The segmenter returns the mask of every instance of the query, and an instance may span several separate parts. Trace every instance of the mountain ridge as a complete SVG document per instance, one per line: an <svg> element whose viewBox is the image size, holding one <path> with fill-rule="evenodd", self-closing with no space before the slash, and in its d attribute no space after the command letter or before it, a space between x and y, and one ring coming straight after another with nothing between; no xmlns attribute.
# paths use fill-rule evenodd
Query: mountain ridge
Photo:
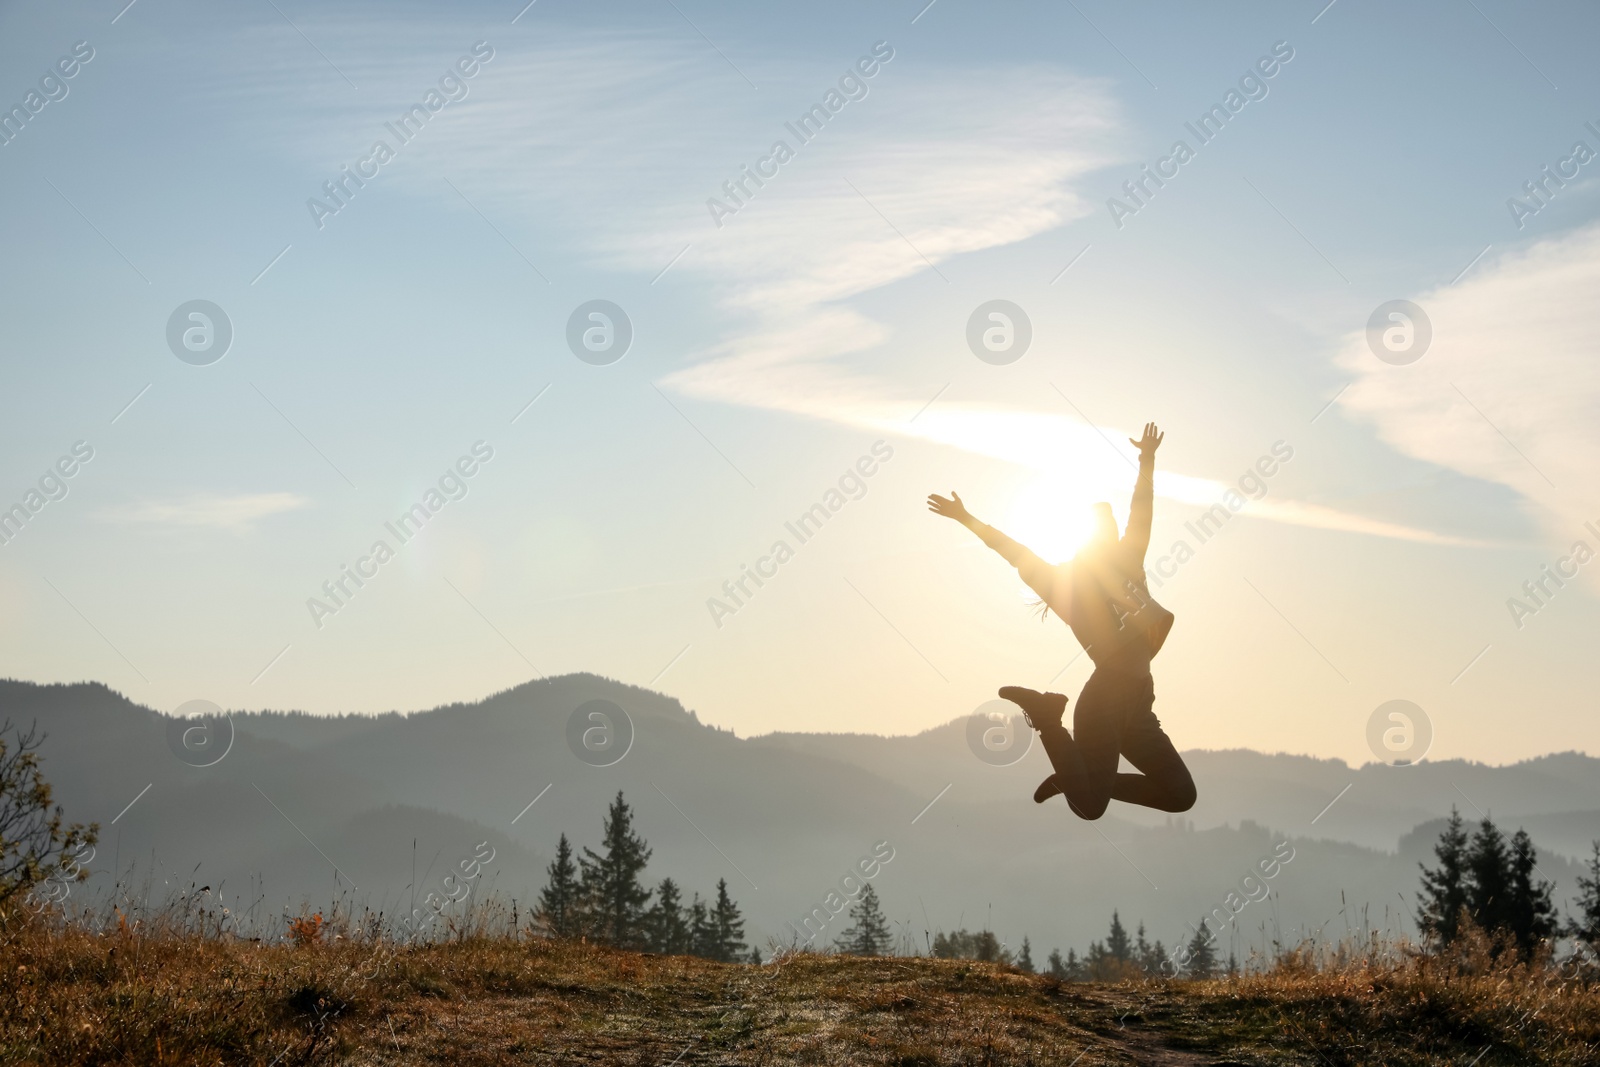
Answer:
<svg viewBox="0 0 1600 1067"><path fill-rule="evenodd" d="M213 885L244 886L275 908L342 897L384 907L437 888L429 883L484 841L496 850L493 883L505 895L531 900L561 832L580 845L597 844L604 805L622 790L656 853L646 874L706 894L725 877L745 911L754 941L787 941L845 868L880 840L896 853L877 881L879 893L901 932L918 942L982 915L1014 946L1026 932L1039 952L1100 938L1113 908L1170 942L1222 900L1274 842L1290 841L1298 857L1272 886L1272 904L1252 904L1230 932L1240 949L1267 939L1266 918L1284 930L1317 927L1347 903L1392 911L1395 928L1410 930L1395 895L1409 898L1439 822L1455 804L1470 821L1490 810L1508 831L1525 824L1541 848L1540 867L1564 902L1591 837L1600 836L1600 760L1562 752L1502 767L1458 761L1399 768L1239 749L1187 751L1202 798L1180 817L1118 805L1095 824L1078 821L1060 804L1033 806L1028 795L1050 767L1035 743L1010 766L990 766L968 749L962 719L910 735L768 733L747 738L703 722L676 698L586 672L523 683L486 697L423 711L321 716L272 709L232 712L233 744L213 767L190 767L167 746L170 718L99 683L52 684L0 680L0 719L37 720L48 737L41 757L69 819L101 822L102 846L87 893L105 887L135 857L134 881L181 888L195 872ZM624 708L633 725L632 748L612 766L592 766L567 744L567 721L592 699Z"/></svg>

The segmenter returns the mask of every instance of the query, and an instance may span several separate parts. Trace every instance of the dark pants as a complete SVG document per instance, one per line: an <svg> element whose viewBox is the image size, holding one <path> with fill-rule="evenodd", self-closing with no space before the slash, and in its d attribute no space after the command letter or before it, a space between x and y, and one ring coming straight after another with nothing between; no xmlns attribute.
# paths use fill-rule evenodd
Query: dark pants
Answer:
<svg viewBox="0 0 1600 1067"><path fill-rule="evenodd" d="M1112 799L1170 812L1188 811L1196 801L1193 778L1153 713L1153 680L1148 672L1128 673L1097 667L1080 694L1074 715L1073 734L1060 725L1047 726L1040 731L1042 742L1056 773L1055 777L1074 812L1084 819L1099 819ZM1118 773L1119 756L1125 756L1141 774Z"/></svg>

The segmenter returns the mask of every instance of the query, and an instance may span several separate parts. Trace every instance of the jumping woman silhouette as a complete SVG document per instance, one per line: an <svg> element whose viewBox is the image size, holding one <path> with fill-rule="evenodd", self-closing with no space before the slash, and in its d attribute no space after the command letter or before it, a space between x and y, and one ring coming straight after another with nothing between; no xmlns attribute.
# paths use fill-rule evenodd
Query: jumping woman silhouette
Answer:
<svg viewBox="0 0 1600 1067"><path fill-rule="evenodd" d="M928 497L929 511L962 523L1013 566L1046 607L1067 623L1095 665L1080 694L1071 734L1061 724L1068 697L1014 686L1001 687L999 695L1021 706L1028 723L1037 730L1055 771L1033 793L1036 804L1063 793L1074 812L1084 819L1099 819L1112 799L1175 813L1191 809L1197 796L1191 774L1153 713L1154 690L1149 664L1164 642L1174 617L1149 596L1143 561L1151 537L1154 455L1164 437L1152 422L1134 444L1140 451L1139 467L1126 532L1119 538L1109 503L1095 504L1096 528L1091 539L1069 563L1053 566L1016 541L971 515L957 494ZM1141 774L1118 773L1119 756L1124 756Z"/></svg>

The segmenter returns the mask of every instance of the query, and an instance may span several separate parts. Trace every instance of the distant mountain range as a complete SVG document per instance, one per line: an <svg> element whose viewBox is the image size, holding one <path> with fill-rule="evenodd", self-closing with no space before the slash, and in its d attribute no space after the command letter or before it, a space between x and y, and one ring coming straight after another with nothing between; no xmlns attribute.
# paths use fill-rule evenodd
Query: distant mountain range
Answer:
<svg viewBox="0 0 1600 1067"><path fill-rule="evenodd" d="M862 857L879 857L874 883L897 930L920 947L939 930L988 927L1013 948L1028 934L1036 956L1103 938L1113 909L1171 946L1232 893L1267 897L1246 905L1228 936L1237 951L1314 931L1334 938L1363 924L1411 933L1418 872L1453 805L1472 822L1488 812L1507 833L1524 826L1540 848L1539 866L1565 907L1600 825L1600 760L1569 752L1499 767L1453 760L1400 768L1240 750L1186 752L1201 795L1195 809L1178 817L1117 804L1098 823L1081 822L1062 801L1034 806L1030 792L1050 767L1036 744L1012 766L991 766L972 753L964 718L914 736L775 734L745 739L703 723L671 697L586 674L534 681L479 701L419 713L337 717L234 711L210 732L181 741L185 727L98 684L48 685L0 680L0 718L44 730L43 767L70 819L101 823L101 843L85 893L106 889L118 870L155 894L206 884L236 907L274 911L343 898L402 913L429 893L459 894L461 863L495 852L475 890L531 903L562 831L578 846L597 846L606 804L621 789L654 853L647 874L707 894L724 876L744 911L752 943L787 942L823 926L813 945L827 943L849 923L845 914L824 923L827 896ZM608 767L623 746L623 725L576 714L591 701L609 701L632 721L631 747ZM1293 853L1269 881L1242 883L1262 860ZM613 749L594 754L568 736L603 743L611 727Z"/></svg>

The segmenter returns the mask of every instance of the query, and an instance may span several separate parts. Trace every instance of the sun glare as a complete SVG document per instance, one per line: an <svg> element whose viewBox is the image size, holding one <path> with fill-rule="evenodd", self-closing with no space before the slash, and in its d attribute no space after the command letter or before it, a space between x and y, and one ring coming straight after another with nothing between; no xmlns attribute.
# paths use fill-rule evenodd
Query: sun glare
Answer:
<svg viewBox="0 0 1600 1067"><path fill-rule="evenodd" d="M1056 477L1041 477L1028 484L1012 500L1002 529L1052 564L1069 560L1088 539L1092 531L1092 495L1083 488Z"/></svg>

